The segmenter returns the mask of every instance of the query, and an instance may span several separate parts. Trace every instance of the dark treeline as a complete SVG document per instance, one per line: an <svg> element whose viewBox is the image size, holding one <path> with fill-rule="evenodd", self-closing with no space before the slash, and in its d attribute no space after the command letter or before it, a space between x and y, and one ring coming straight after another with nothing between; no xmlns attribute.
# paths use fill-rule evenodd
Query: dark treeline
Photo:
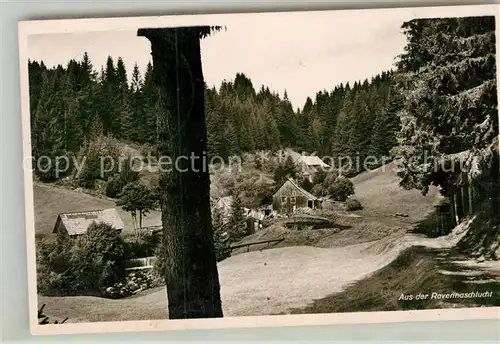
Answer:
<svg viewBox="0 0 500 344"><path fill-rule="evenodd" d="M319 91L313 99L308 98L302 109L294 109L285 91L283 97L263 85L257 91L248 77L243 74L237 74L234 80L223 82L219 89L207 87L205 92L209 150L210 154L225 157L258 150L276 150L282 147L292 147L299 151L314 152L321 156L354 155L358 153L385 156L395 144L394 134L397 130L399 121L396 114L399 104L392 91L392 72L383 72L370 80L335 86L332 91ZM121 57L115 61L109 56L106 65L97 73L86 52L80 61L72 60L65 66L60 65L54 68L47 68L43 62L29 61L32 144L34 156L64 154L68 152L77 152L88 142L99 135L110 136L126 142L156 145L156 122L157 106L152 65L148 64L145 73L141 75L138 66L134 64L131 80L127 79L127 70Z"/></svg>

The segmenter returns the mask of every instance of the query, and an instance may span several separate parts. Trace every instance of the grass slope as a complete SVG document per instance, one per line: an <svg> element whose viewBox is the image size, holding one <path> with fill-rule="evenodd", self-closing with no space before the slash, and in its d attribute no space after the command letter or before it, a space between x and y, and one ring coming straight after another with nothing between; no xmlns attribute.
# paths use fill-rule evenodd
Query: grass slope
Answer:
<svg viewBox="0 0 500 344"><path fill-rule="evenodd" d="M292 310L293 314L380 311L389 311L465 307L500 306L500 296L498 292L500 284L499 278L477 269L471 270L457 264L450 263L450 251L432 249L418 246L406 249L395 260L366 279L356 282L341 292L315 301L305 308ZM432 297L433 293L448 294L453 292L462 293L469 293L476 292L480 293L489 292L492 296L473 298L460 298L440 299ZM419 294L430 295L426 298L416 299Z"/></svg>
<svg viewBox="0 0 500 344"><path fill-rule="evenodd" d="M352 179L356 189L356 197L362 202L364 209L355 213L361 217L338 217L336 221L342 229L324 230L320 237L307 235L303 244L300 238L292 240L294 247L284 247L235 255L218 264L224 314L228 316L257 315L287 313L292 309L304 309L314 300L320 300L333 293L341 292L347 286L368 276L393 261L401 250L387 248L376 250L372 247L379 242L369 243L388 236L397 241L418 222L424 219L432 210L437 193L434 188L425 198L417 191L404 190L398 186L398 178L390 164L374 171L364 173ZM39 304L47 303L46 314L56 319L69 317L71 321L100 321L156 319L165 315L166 296L163 288L155 292L121 300L108 300L84 297L73 298L39 297ZM380 289L380 284L372 287L364 280L355 286L359 292ZM384 287L404 289L404 284L416 281L411 271L405 272L413 278ZM273 237L285 233L285 229L278 225L270 228L268 235ZM262 240L266 238L263 231L253 236ZM379 282L390 279L390 275L379 276ZM394 217L396 213L408 214L406 218ZM320 247L310 247L300 245L312 245ZM367 304L360 306L369 309ZM86 312L77 312L81 308Z"/></svg>
<svg viewBox="0 0 500 344"><path fill-rule="evenodd" d="M133 225L131 215L117 206L112 200L96 197L85 193L72 190L43 184L35 183L33 187L34 191L35 232L36 233L50 234L52 231L59 213L85 211L109 208L116 208L119 212L125 226L125 231L132 231ZM161 216L159 212L153 211L143 221L143 226L149 226L161 224Z"/></svg>
<svg viewBox="0 0 500 344"><path fill-rule="evenodd" d="M278 247L304 245L328 248L339 247L382 239L387 237L402 236L427 219L434 210L433 206L439 195L436 188L431 188L428 194L424 196L417 190L406 190L400 187L394 164L390 163L375 170L362 173L351 179L355 187L355 196L362 204L364 209L351 213L354 217L339 213L334 214L333 219L335 223L331 228L319 230L306 230L298 231L285 228L283 220L279 220L268 227L243 239L241 243L245 243L273 239L285 239L280 243L271 247ZM265 249L268 245L256 245L250 247L250 251ZM237 253L246 252L246 247L233 252ZM404 214L408 217L394 216L397 214Z"/></svg>
<svg viewBox="0 0 500 344"><path fill-rule="evenodd" d="M361 214L374 214L379 217L391 217L398 213L408 215L409 219L422 220L431 211L436 200L439 196L437 188L431 187L427 195L423 196L419 190L406 190L399 186L399 179L396 173L396 166L393 162L374 170L365 172L351 179L355 187L355 196L362 204L364 208Z"/></svg>

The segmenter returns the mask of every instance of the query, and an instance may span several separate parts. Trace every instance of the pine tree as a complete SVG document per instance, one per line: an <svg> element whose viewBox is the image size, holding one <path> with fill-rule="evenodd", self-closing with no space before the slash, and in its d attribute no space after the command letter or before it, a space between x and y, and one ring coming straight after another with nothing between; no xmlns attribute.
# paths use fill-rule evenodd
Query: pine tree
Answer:
<svg viewBox="0 0 500 344"><path fill-rule="evenodd" d="M217 263L231 256L231 249L228 230L228 227L224 220L223 215L220 208L216 207L212 207L212 223L214 234L214 243L216 254Z"/></svg>
<svg viewBox="0 0 500 344"><path fill-rule="evenodd" d="M245 218L244 209L242 202L238 195L235 195L231 204L231 213L228 225L229 237L229 242L238 242L242 239L247 235L246 222Z"/></svg>

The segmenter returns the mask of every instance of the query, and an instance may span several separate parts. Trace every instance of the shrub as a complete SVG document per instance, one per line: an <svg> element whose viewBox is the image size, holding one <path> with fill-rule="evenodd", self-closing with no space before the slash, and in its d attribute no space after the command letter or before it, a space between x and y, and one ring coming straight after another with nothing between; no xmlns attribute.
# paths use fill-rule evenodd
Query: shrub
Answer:
<svg viewBox="0 0 500 344"><path fill-rule="evenodd" d="M328 190L328 189L334 185L339 178L339 175L335 172L332 171L332 172L327 173L325 178L323 181L323 187Z"/></svg>
<svg viewBox="0 0 500 344"><path fill-rule="evenodd" d="M118 163L120 155L119 143L114 139L102 136L95 138L95 139L81 149L78 155L78 163L82 165L81 171L76 171L75 179L80 187L92 188L96 180L101 179L106 180L111 176L115 174L118 169L119 165Z"/></svg>
<svg viewBox="0 0 500 344"><path fill-rule="evenodd" d="M74 168L73 163L73 156L69 153L61 150L59 151L45 151L39 152L39 156L36 156L33 162L34 173L39 180L45 182L52 182L72 174Z"/></svg>
<svg viewBox="0 0 500 344"><path fill-rule="evenodd" d="M314 174L313 179L313 185L318 185L323 184L327 176L327 172L325 170L321 169L320 169Z"/></svg>
<svg viewBox="0 0 500 344"><path fill-rule="evenodd" d="M334 200L339 201L346 201L348 197L354 194L354 185L350 180L346 178L341 176L339 177L329 186L328 191Z"/></svg>
<svg viewBox="0 0 500 344"><path fill-rule="evenodd" d="M146 257L155 256L155 251L160 241L160 235L153 234L149 233L144 233L140 236L131 241L125 241L124 246L126 259L130 259Z"/></svg>
<svg viewBox="0 0 500 344"><path fill-rule="evenodd" d="M278 187L282 185L288 178L292 178L295 179L299 173L298 169L291 156L288 156L284 162L278 165L274 172L274 180L276 184Z"/></svg>
<svg viewBox="0 0 500 344"><path fill-rule="evenodd" d="M323 196L324 190L324 189L322 184L317 184L313 186L311 190L311 193L318 197L319 197Z"/></svg>
<svg viewBox="0 0 500 344"><path fill-rule="evenodd" d="M114 175L108 182L106 186L106 196L113 198L117 198L122 191L125 186L129 183L136 182L139 178L139 173L133 170L131 165L133 161L129 155L126 160L121 164L119 173Z"/></svg>
<svg viewBox="0 0 500 344"><path fill-rule="evenodd" d="M313 187L313 184L308 180L310 179L303 179L300 184L301 187L305 190L309 192L310 192Z"/></svg>
<svg viewBox="0 0 500 344"><path fill-rule="evenodd" d="M155 254L156 259L154 263L153 270L154 275L158 278L164 280L166 275L167 261L167 255L166 251L165 246L162 241L163 240L160 240L155 250Z"/></svg>
<svg viewBox="0 0 500 344"><path fill-rule="evenodd" d="M223 215L221 211L218 207L212 207L212 223L214 243L215 250L216 254L216 258L217 262L221 261L231 256L231 250L227 225L224 222Z"/></svg>
<svg viewBox="0 0 500 344"><path fill-rule="evenodd" d="M353 211L360 210L363 208L361 202L356 199L351 198L346 201L346 210L349 211Z"/></svg>
<svg viewBox="0 0 500 344"><path fill-rule="evenodd" d="M43 294L51 295L55 294L66 295L88 294L93 295L100 294L106 286L112 285L125 277L125 257L124 244L119 232L107 224L99 224L93 223L83 235L74 239L59 236L56 242L45 241L40 243L39 256L38 290Z"/></svg>

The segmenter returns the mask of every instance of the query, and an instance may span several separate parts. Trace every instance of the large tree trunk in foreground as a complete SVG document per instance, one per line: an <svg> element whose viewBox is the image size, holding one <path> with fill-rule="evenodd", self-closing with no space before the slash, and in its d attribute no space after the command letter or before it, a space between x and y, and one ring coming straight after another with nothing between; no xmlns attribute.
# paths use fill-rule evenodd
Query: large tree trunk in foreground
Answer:
<svg viewBox="0 0 500 344"><path fill-rule="evenodd" d="M161 171L160 181L163 234L163 243L166 254L166 268L165 279L167 288L169 319L222 317L220 290L211 222L209 188L210 183L206 156L207 142L204 108L204 83L201 60L199 31L207 28L186 27L185 28L151 29L139 29L138 35L147 37L151 41L155 81L159 90L160 112L158 116L158 151L160 156L169 156L172 160L169 172Z"/></svg>

